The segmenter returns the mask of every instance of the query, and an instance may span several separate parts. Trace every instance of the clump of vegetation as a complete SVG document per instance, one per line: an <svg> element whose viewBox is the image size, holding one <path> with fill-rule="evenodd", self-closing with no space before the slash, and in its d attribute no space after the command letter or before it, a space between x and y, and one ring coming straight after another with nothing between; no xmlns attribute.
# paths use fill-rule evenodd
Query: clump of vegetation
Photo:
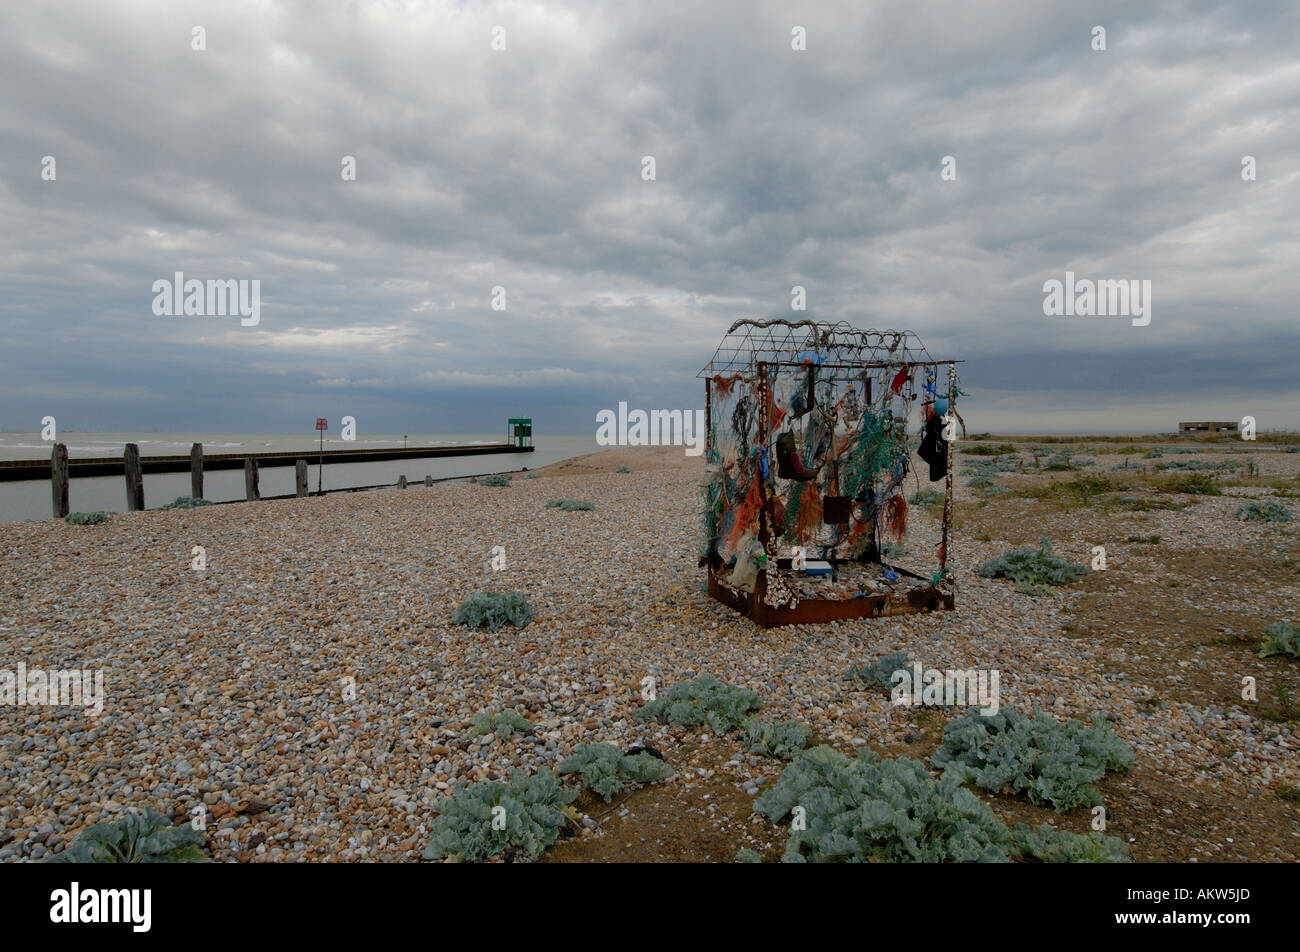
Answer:
<svg viewBox="0 0 1300 952"><path fill-rule="evenodd" d="M742 848L737 852L735 862L740 863L753 864L762 862L760 854L752 849L748 848Z"/></svg>
<svg viewBox="0 0 1300 952"><path fill-rule="evenodd" d="M1197 495L1222 496L1222 490L1218 481L1214 476L1204 473L1188 473L1166 480L1160 487L1164 492Z"/></svg>
<svg viewBox="0 0 1300 952"><path fill-rule="evenodd" d="M207 858L202 849L205 844L204 835L187 823L177 826L151 806L147 806L142 814L129 813L117 822L99 822L83 831L72 845L61 852L46 858L45 862L62 863L177 863L204 862Z"/></svg>
<svg viewBox="0 0 1300 952"><path fill-rule="evenodd" d="M172 502L164 505L158 508L165 510L176 509L187 509L210 505L214 504L210 501L200 497L184 496L179 496Z"/></svg>
<svg viewBox="0 0 1300 952"><path fill-rule="evenodd" d="M1241 504L1236 513L1236 519L1244 521L1281 522L1290 522L1294 518L1290 509L1284 505L1273 500L1261 501L1251 501Z"/></svg>
<svg viewBox="0 0 1300 952"><path fill-rule="evenodd" d="M493 734L500 740L508 740L516 731L523 732L531 728L531 722L513 710L505 709L494 715L486 711L478 713L471 721L469 732L474 737Z"/></svg>
<svg viewBox="0 0 1300 952"><path fill-rule="evenodd" d="M1025 497L1043 499L1069 505L1089 505L1100 497L1113 491L1115 487L1109 478L1096 475L1082 475L1072 480L1050 483L1046 485L1032 487L1024 492Z"/></svg>
<svg viewBox="0 0 1300 952"><path fill-rule="evenodd" d="M494 474L482 477L477 480L478 485L489 487L510 487L512 484L510 476L503 474Z"/></svg>
<svg viewBox="0 0 1300 952"><path fill-rule="evenodd" d="M621 474L631 473L633 471L626 466L619 466L614 472Z"/></svg>
<svg viewBox="0 0 1300 952"><path fill-rule="evenodd" d="M594 504L586 501L567 499L554 499L547 502L547 508L558 508L564 511L590 511L595 509Z"/></svg>
<svg viewBox="0 0 1300 952"><path fill-rule="evenodd" d="M1145 454L1145 458L1150 459L1163 458L1164 454L1160 448L1156 447L1153 448Z"/></svg>
<svg viewBox="0 0 1300 952"><path fill-rule="evenodd" d="M1065 471L1074 469L1080 466L1093 465L1091 460L1074 460L1074 450L1063 450L1051 457L1040 467L1044 471Z"/></svg>
<svg viewBox="0 0 1300 952"><path fill-rule="evenodd" d="M899 651L885 655L870 665L852 665L844 676L845 680L853 681L860 688L881 688L888 693L893 683L892 675L895 671L908 668L910 662L906 652Z"/></svg>
<svg viewBox="0 0 1300 952"><path fill-rule="evenodd" d="M968 781L984 789L1026 794L1033 803L1049 804L1059 812L1081 805L1094 806L1101 803L1101 796L1090 784L1101 778L1107 770L1125 771L1135 762L1132 748L1117 736L1107 720L1095 715L1090 726L1074 719L1064 723L1039 710L1031 718L1005 707L994 716L972 715L950 722L944 729L942 744L931 759L931 765L964 783Z"/></svg>
<svg viewBox="0 0 1300 952"><path fill-rule="evenodd" d="M1181 511L1192 506L1193 502L1179 502L1157 498L1148 499L1130 495L1118 496L1114 501L1114 507L1125 511L1144 512L1158 510Z"/></svg>
<svg viewBox="0 0 1300 952"><path fill-rule="evenodd" d="M743 724L742 744L748 752L784 760L789 760L806 747L811 731L808 727L792 720L773 722L763 721L756 717L748 717Z"/></svg>
<svg viewBox="0 0 1300 952"><path fill-rule="evenodd" d="M1146 536L1130 536L1125 539L1126 543L1145 544L1159 544L1161 540L1161 536L1157 534Z"/></svg>
<svg viewBox="0 0 1300 952"><path fill-rule="evenodd" d="M580 743L573 754L557 766L557 773L561 775L579 773L585 787L608 802L617 794L631 784L645 784L660 781L672 775L673 769L662 760L645 751L629 755L610 743L592 744Z"/></svg>
<svg viewBox="0 0 1300 952"><path fill-rule="evenodd" d="M1056 831L1045 824L1034 831L1022 825L1011 831L990 807L949 775L934 780L921 762L909 759L886 760L864 747L853 760L825 745L799 752L774 785L756 799L754 810L775 824L800 808L804 829L792 829L782 862L1003 862L1015 859L1127 862L1127 848L1121 841L1095 833L1087 837Z"/></svg>
<svg viewBox="0 0 1300 952"><path fill-rule="evenodd" d="M533 472L528 472L524 478L529 479L535 479L540 478L540 474Z"/></svg>
<svg viewBox="0 0 1300 952"><path fill-rule="evenodd" d="M472 628L486 628L495 632L508 623L522 629L531 622L534 616L532 608L523 594L516 591L509 592L479 591L470 596L459 605L452 616L453 623Z"/></svg>
<svg viewBox="0 0 1300 952"><path fill-rule="evenodd" d="M739 729L748 715L762 708L763 702L759 695L745 688L726 684L705 673L690 681L676 683L656 699L645 704L635 714L636 719L642 721L653 719L665 723L682 726L699 726L707 723L717 734L724 734Z"/></svg>
<svg viewBox="0 0 1300 952"><path fill-rule="evenodd" d="M488 781L467 785L460 781L434 821L431 838L422 855L426 860L453 858L459 861L479 862L510 850L516 850L534 858L554 844L566 820L564 808L577 797L577 791L566 791L550 769L544 768L532 777L519 768L513 771L508 782Z"/></svg>
<svg viewBox="0 0 1300 952"><path fill-rule="evenodd" d="M1049 584L1056 586L1070 584L1089 572L1087 566L1072 562L1052 554L1050 541L1041 537L1038 549L1026 548L1012 550L983 563L977 571L980 576L988 578L1006 578L1015 582L1016 591L1032 595L1041 595L1047 592Z"/></svg>
<svg viewBox="0 0 1300 952"><path fill-rule="evenodd" d="M929 488L925 488L917 491L908 501L910 505L919 506L925 506L937 504L942 504L945 500L944 494Z"/></svg>
<svg viewBox="0 0 1300 952"><path fill-rule="evenodd" d="M1220 471L1234 468L1234 463L1227 461L1197 460L1175 460L1160 464L1158 468L1163 471L1169 470L1186 471Z"/></svg>
<svg viewBox="0 0 1300 952"><path fill-rule="evenodd" d="M1265 639L1260 648L1258 656L1262 658L1281 654L1300 659L1300 627L1285 621L1278 621L1268 626L1263 632Z"/></svg>
<svg viewBox="0 0 1300 952"><path fill-rule="evenodd" d="M83 525L93 525L103 523L109 521L109 514L103 511L94 511L92 512L73 512L64 517L65 521L70 524Z"/></svg>
<svg viewBox="0 0 1300 952"><path fill-rule="evenodd" d="M961 451L968 456L1000 456L1014 454L1018 452L1014 445L1007 443L994 445L988 444L966 447Z"/></svg>
<svg viewBox="0 0 1300 952"><path fill-rule="evenodd" d="M981 458L965 460L960 474L967 476L992 476L1002 473L1012 472L1016 470L1019 460L1005 457L996 457L994 458Z"/></svg>

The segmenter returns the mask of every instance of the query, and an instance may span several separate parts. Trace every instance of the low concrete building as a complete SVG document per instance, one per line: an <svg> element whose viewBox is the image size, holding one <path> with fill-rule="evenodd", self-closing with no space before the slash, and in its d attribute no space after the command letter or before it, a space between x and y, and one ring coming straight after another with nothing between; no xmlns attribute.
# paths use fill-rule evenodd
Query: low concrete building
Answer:
<svg viewBox="0 0 1300 952"><path fill-rule="evenodd" d="M1180 422L1177 427L1180 434L1237 432L1239 425L1237 421L1219 421L1217 422Z"/></svg>

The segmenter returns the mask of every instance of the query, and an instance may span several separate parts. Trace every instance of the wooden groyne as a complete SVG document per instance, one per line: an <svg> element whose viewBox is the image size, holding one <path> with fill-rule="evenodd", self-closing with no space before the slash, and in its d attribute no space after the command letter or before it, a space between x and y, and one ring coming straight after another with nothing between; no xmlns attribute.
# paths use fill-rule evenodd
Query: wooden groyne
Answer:
<svg viewBox="0 0 1300 952"><path fill-rule="evenodd" d="M260 453L202 454L201 445L197 444L202 470L245 469L245 460L253 459L259 467L295 466L299 459L314 464L321 462L333 464L533 452L535 447L506 444L487 444L354 450L305 450ZM125 475L127 457L65 459L69 478ZM0 464L0 482L51 478L51 460L2 460ZM193 452L185 455L137 457L143 474L193 472Z"/></svg>
<svg viewBox="0 0 1300 952"><path fill-rule="evenodd" d="M323 491L309 492L309 461L343 463L533 452L533 445L495 444L352 451L282 452L255 454L221 454L205 457L201 443L194 443L189 456L141 457L136 443L126 443L121 459L69 460L65 443L55 443L49 462L27 461L0 461L0 472L23 474L0 477L7 480L48 478L51 482L53 517L60 518L69 515L69 485L71 477L122 475L125 480L128 511L145 510L143 479L144 473L191 472L191 497L203 499L203 475L206 469L243 469L247 501L260 500L259 472L261 466L295 466L295 496L323 495ZM344 491L384 488L388 483L375 486L347 487ZM408 486L405 474L394 485L402 490ZM426 475L423 485L430 486L435 480Z"/></svg>

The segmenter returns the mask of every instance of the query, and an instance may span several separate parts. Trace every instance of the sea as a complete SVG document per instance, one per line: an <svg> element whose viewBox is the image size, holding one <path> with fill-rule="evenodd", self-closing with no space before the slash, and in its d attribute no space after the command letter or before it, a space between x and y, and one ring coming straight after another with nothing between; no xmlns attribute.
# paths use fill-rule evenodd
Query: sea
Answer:
<svg viewBox="0 0 1300 952"><path fill-rule="evenodd" d="M411 483L421 483L427 474L435 479L539 468L558 461L601 451L594 434L533 435L534 451L463 457L411 457L398 460L360 463L328 463L319 468L312 454L322 446L316 434L124 433L58 431L58 441L67 444L69 459L121 456L126 443L137 443L141 457L188 455L193 442L202 442L206 454L301 451L309 463L309 487L314 493L319 477L325 490L395 483L401 474ZM399 434L362 435L348 441L325 435L324 449L346 449L499 444L506 442L504 434ZM48 519L53 515L50 479L0 482L0 523ZM125 480L119 476L71 478L69 490L71 512L120 512L126 509ZM145 508L157 508L191 492L189 472L144 474ZM41 440L38 433L0 432L0 460L49 460L53 444ZM204 473L204 497L213 502L243 499L245 494L243 470L217 470ZM258 487L263 496L293 494L295 473L293 466L261 467Z"/></svg>

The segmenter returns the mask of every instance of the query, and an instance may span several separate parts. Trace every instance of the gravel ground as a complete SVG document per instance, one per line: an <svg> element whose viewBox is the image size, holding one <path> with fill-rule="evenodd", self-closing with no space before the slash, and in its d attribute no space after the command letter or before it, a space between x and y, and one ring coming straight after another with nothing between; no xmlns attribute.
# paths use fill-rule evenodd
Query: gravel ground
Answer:
<svg viewBox="0 0 1300 952"><path fill-rule="evenodd" d="M1041 705L1059 715L1111 714L1143 763L1180 782L1208 785L1227 796L1297 783L1295 722L1271 724L1267 736L1247 713L1177 703L1153 706L1140 672L1148 657L1127 673L1102 669L1095 642L1067 637L1061 625L1072 594L1036 599L975 575L974 566L1008 546L956 536L951 564L958 582L957 612L764 630L708 599L695 560L697 485L703 463L670 448L613 451L559 464L503 489L464 484L176 511L121 514L99 527L49 522L0 526L0 633L5 649L0 667L104 668L107 699L99 717L66 707L0 708L5 767L0 783L0 860L36 859L61 850L90 823L148 803L178 817L205 803L212 856L225 861L411 860L418 856L437 805L457 779L501 778L514 766L552 765L580 742L663 743L671 729L634 722L643 677L666 684L704 672L763 693L769 716L798 718L841 747L902 744L912 720L880 694L857 690L841 678L848 666L900 649L929 666L999 668L1003 705ZM1235 522L1236 500L1223 497L1182 512L1154 512L1153 530L1174 546L1275 545L1295 528ZM479 588L526 592L537 618L523 631L475 632L449 623L456 604ZM1096 514L1085 512L1050 517L1057 552L1081 561L1097 540ZM470 739L467 726L474 714L511 707L534 725L521 740ZM1265 475L1296 475L1300 454L1266 454L1260 462ZM565 512L545 507L558 496L590 500L595 511ZM195 545L206 549L207 569L190 569ZM742 757L734 782L756 791ZM505 547L506 568L491 568L494 546ZM1098 474L1124 459L1098 456ZM1294 605L1295 582L1275 602ZM916 506L920 536L934 532Z"/></svg>

